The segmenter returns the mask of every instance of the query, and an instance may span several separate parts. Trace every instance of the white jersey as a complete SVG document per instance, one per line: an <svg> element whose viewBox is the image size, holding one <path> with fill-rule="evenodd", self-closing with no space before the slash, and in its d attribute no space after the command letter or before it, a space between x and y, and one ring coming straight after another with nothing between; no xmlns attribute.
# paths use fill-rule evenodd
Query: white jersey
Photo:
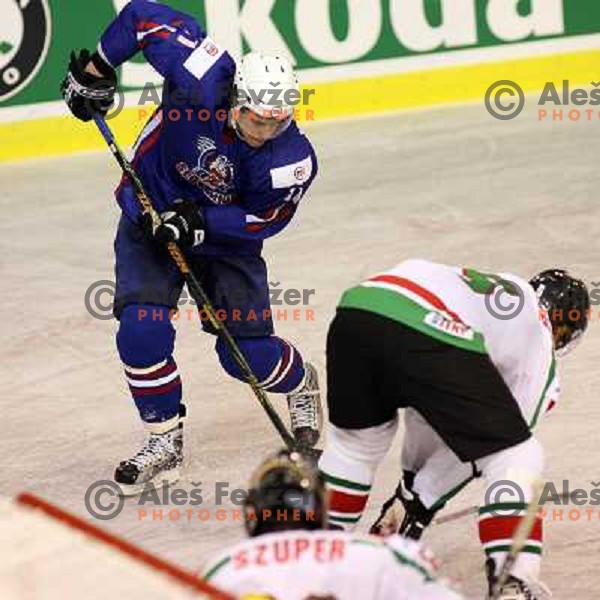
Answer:
<svg viewBox="0 0 600 600"><path fill-rule="evenodd" d="M528 282L515 275L506 273L495 274L483 273L472 269L443 265L424 260L410 259L392 269L374 276L357 287L347 290L339 306L364 308L389 316L442 341L473 351L487 353L516 399L528 424L533 427L541 416L558 400L559 387L555 364L551 326L547 315L540 310L535 292Z"/></svg>
<svg viewBox="0 0 600 600"><path fill-rule="evenodd" d="M459 600L463 597L437 582L432 575L432 567L417 543L395 536L384 541L376 537L359 536L339 531L300 531L296 530L266 534L241 542L211 564L203 576L214 586L239 598L279 600L354 600L358 599L383 600Z"/></svg>

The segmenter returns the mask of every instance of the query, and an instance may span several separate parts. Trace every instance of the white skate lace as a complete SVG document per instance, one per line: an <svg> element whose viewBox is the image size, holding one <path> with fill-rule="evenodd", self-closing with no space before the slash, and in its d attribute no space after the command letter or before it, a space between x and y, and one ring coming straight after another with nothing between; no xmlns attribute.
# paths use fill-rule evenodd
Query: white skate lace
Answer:
<svg viewBox="0 0 600 600"><path fill-rule="evenodd" d="M503 600L549 600L552 596L552 594L545 584L541 582L526 582L513 580L506 583L503 587L500 598Z"/></svg>
<svg viewBox="0 0 600 600"><path fill-rule="evenodd" d="M313 429L318 429L318 420L316 408L316 403L313 399L319 394L319 390L313 391L303 391L290 397L290 416L293 430L303 427L307 427Z"/></svg>
<svg viewBox="0 0 600 600"><path fill-rule="evenodd" d="M133 458L128 461L142 468L152 465L164 458L164 452L170 452L168 447L172 437L168 434L156 435L151 434L144 445Z"/></svg>
<svg viewBox="0 0 600 600"><path fill-rule="evenodd" d="M527 588L520 582L513 581L508 583L503 586L500 596L501 600L533 600L530 590Z"/></svg>
<svg viewBox="0 0 600 600"><path fill-rule="evenodd" d="M540 581L532 582L526 584L530 590L532 595L532 598L536 600L550 600L552 597L552 593L548 587L544 583Z"/></svg>

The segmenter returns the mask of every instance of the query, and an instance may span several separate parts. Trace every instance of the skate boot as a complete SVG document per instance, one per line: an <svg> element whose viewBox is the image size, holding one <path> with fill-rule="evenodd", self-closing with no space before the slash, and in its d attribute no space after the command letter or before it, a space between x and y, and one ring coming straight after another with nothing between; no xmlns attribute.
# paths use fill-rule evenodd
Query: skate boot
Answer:
<svg viewBox="0 0 600 600"><path fill-rule="evenodd" d="M183 460L183 422L178 418L173 427L167 431L159 433L150 432L143 447L130 459L121 462L115 472L114 479L120 485L123 496L132 496L140 494L144 491L145 486L152 483L161 488L164 482L175 483L180 477L180 470Z"/></svg>
<svg viewBox="0 0 600 600"><path fill-rule="evenodd" d="M317 371L311 363L305 363L305 377L302 386L297 390L287 395L288 404L291 421L292 432L299 445L308 448L313 448L319 439L321 432L323 417Z"/></svg>
<svg viewBox="0 0 600 600"><path fill-rule="evenodd" d="M496 592L497 576L495 576L495 561L491 558L486 561L486 569L489 587L489 593L488 600L549 600L552 596L550 591L542 582L526 582L510 574L498 594L494 595Z"/></svg>

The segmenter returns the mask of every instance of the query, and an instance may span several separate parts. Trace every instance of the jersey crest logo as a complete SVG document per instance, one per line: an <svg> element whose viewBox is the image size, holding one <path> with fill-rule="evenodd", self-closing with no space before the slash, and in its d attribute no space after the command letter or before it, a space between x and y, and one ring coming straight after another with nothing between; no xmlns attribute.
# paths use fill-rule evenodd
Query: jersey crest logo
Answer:
<svg viewBox="0 0 600 600"><path fill-rule="evenodd" d="M307 169L304 167L300 166L295 169L294 174L295 178L302 183L305 179L307 174Z"/></svg>
<svg viewBox="0 0 600 600"><path fill-rule="evenodd" d="M185 180L201 189L209 200L218 205L225 205L233 203L235 188L234 175L235 171L233 163L225 155L219 154L215 142L209 138L199 137L197 141L197 147L199 154L196 166L191 168L185 163L178 163L176 167L179 173Z"/></svg>
<svg viewBox="0 0 600 600"><path fill-rule="evenodd" d="M209 42L205 44L204 49L209 55L214 57L215 56L219 53L219 48L214 44Z"/></svg>
<svg viewBox="0 0 600 600"><path fill-rule="evenodd" d="M0 21L0 101L4 101L18 93L30 83L37 73L44 62L47 55L51 36L51 21L50 12L47 0L0 0L0 13L2 17Z"/></svg>

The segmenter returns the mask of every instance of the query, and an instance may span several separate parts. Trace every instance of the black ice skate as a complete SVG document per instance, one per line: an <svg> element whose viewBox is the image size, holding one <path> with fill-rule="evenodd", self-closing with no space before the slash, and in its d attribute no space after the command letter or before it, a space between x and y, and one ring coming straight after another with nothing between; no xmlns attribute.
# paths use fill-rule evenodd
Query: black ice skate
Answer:
<svg viewBox="0 0 600 600"><path fill-rule="evenodd" d="M298 390L287 395L288 404L291 422L292 432L299 445L309 448L313 448L319 439L321 432L323 417L317 371L313 365L305 362L305 376L303 384Z"/></svg>
<svg viewBox="0 0 600 600"><path fill-rule="evenodd" d="M121 462L115 472L114 479L120 485L123 496L132 496L142 493L147 484L152 483L158 487L163 486L165 482L174 483L180 479L180 470L183 460L183 423L179 419L177 424L170 430L163 433L150 433L144 445L136 455L132 458Z"/></svg>

